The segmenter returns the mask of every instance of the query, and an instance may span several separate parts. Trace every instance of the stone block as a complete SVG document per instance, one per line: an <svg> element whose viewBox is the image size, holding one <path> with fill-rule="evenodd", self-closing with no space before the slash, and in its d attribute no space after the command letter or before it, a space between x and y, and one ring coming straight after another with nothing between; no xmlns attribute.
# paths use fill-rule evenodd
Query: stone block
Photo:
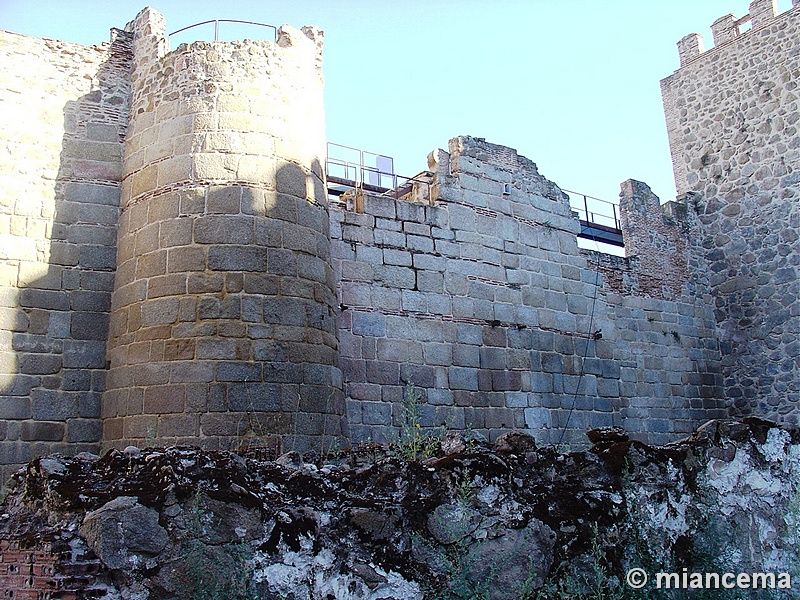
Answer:
<svg viewBox="0 0 800 600"><path fill-rule="evenodd" d="M281 402L281 394L280 385L276 384L250 383L234 383L229 386L228 391L228 403L230 410L245 412L270 412L280 410Z"/></svg>
<svg viewBox="0 0 800 600"><path fill-rule="evenodd" d="M405 234L399 231L394 231L382 229L378 229L374 231L374 240L369 241L384 247L393 247L402 249L406 249L406 238Z"/></svg>
<svg viewBox="0 0 800 600"><path fill-rule="evenodd" d="M106 364L105 359L105 341L77 340L64 340L64 350L62 356L62 365L66 368L83 368L100 369L105 368Z"/></svg>
<svg viewBox="0 0 800 600"><path fill-rule="evenodd" d="M432 238L424 236L407 234L406 239L406 243L408 248L415 251L423 253L434 253L434 241Z"/></svg>
<svg viewBox="0 0 800 600"><path fill-rule="evenodd" d="M298 166L292 163L286 162L277 170L276 177L276 189L278 193L282 193L301 198L306 198L306 182L307 174Z"/></svg>
<svg viewBox="0 0 800 600"><path fill-rule="evenodd" d="M79 417L78 393L60 392L53 390L34 389L31 393L31 398L32 418L39 421L64 421L69 418Z"/></svg>
<svg viewBox="0 0 800 600"><path fill-rule="evenodd" d="M244 273L244 291L249 294L277 295L278 291L278 278L272 275L256 273Z"/></svg>
<svg viewBox="0 0 800 600"><path fill-rule="evenodd" d="M324 433L325 421L325 415L317 413L308 414L306 413L299 413L294 416L295 427L306 434L312 436L319 436Z"/></svg>
<svg viewBox="0 0 800 600"><path fill-rule="evenodd" d="M15 442L0 442L0 464L7 465L11 465L27 463L33 459L32 444Z"/></svg>
<svg viewBox="0 0 800 600"><path fill-rule="evenodd" d="M457 342L462 344L481 345L483 342L483 330L481 326L473 324L463 323L457 323Z"/></svg>
<svg viewBox="0 0 800 600"><path fill-rule="evenodd" d="M417 203L413 203L404 201L398 201L396 204L397 219L404 221L410 221L418 223L425 223L425 205Z"/></svg>
<svg viewBox="0 0 800 600"><path fill-rule="evenodd" d="M170 415L160 416L158 420L156 434L159 438L189 436L195 437L199 435L200 431L199 424L199 415L195 414L181 414L179 415Z"/></svg>
<svg viewBox="0 0 800 600"><path fill-rule="evenodd" d="M301 278L325 284L327 281L327 269L328 265L324 261L317 257L301 253L297 255L297 275ZM270 266L273 264L270 261Z"/></svg>
<svg viewBox="0 0 800 600"><path fill-rule="evenodd" d="M364 196L364 212L371 215L388 219L395 219L396 215L396 205L398 202L393 199L368 195Z"/></svg>
<svg viewBox="0 0 800 600"><path fill-rule="evenodd" d="M366 362L366 376L367 382L379 384L397 385L400 380L400 371L398 363L383 361L370 360Z"/></svg>
<svg viewBox="0 0 800 600"><path fill-rule="evenodd" d="M444 278L443 273L431 271L419 271L417 274L417 289L422 292L429 292L437 294L443 293L444 287Z"/></svg>
<svg viewBox="0 0 800 600"><path fill-rule="evenodd" d="M67 293L62 291L36 289L28 287L20 290L18 298L20 306L28 308L37 308L50 310L65 311L70 309L69 297Z"/></svg>
<svg viewBox="0 0 800 600"><path fill-rule="evenodd" d="M597 379L597 392L599 396L606 397L619 397L620 392L619 389L619 383L617 379L601 379Z"/></svg>
<svg viewBox="0 0 800 600"><path fill-rule="evenodd" d="M69 337L70 333L70 312L51 312L49 316L47 335L52 339L61 339Z"/></svg>
<svg viewBox="0 0 800 600"><path fill-rule="evenodd" d="M303 365L298 365L286 362L265 362L263 365L263 381L273 383L302 383L304 380L304 372Z"/></svg>
<svg viewBox="0 0 800 600"><path fill-rule="evenodd" d="M414 289L416 282L415 272L411 268L389 265L374 265L373 270L376 282L389 287L397 288Z"/></svg>
<svg viewBox="0 0 800 600"><path fill-rule="evenodd" d="M179 301L177 297L167 297L147 301L142 304L141 309L141 322L143 327L147 327L171 324L176 322L178 317Z"/></svg>
<svg viewBox="0 0 800 600"><path fill-rule="evenodd" d="M219 271L242 271L263 272L267 271L267 248L259 246L218 245L209 247L208 254L208 269Z"/></svg>
<svg viewBox="0 0 800 600"><path fill-rule="evenodd" d="M358 311L352 313L352 333L358 335L376 337L384 337L386 334L386 319L384 315L379 313L369 313Z"/></svg>
<svg viewBox="0 0 800 600"><path fill-rule="evenodd" d="M390 404L382 402L364 402L361 409L362 419L362 423L370 425L391 425L392 407Z"/></svg>
<svg viewBox="0 0 800 600"><path fill-rule="evenodd" d="M465 390L478 391L478 372L476 369L454 366L450 366L448 370L449 385L451 389L460 390Z"/></svg>
<svg viewBox="0 0 800 600"><path fill-rule="evenodd" d="M207 413L200 416L200 425L203 436L242 436L247 432L249 423L245 414L239 417L226 413Z"/></svg>
<svg viewBox="0 0 800 600"><path fill-rule="evenodd" d="M31 400L27 395L19 397L5 394L0 397L0 419L5 419L14 420L31 418L32 414Z"/></svg>
<svg viewBox="0 0 800 600"><path fill-rule="evenodd" d="M73 311L71 315L70 334L73 339L80 340L95 340L104 342L108 337L109 314L102 312L81 312Z"/></svg>
<svg viewBox="0 0 800 600"><path fill-rule="evenodd" d="M452 351L453 356L452 359L455 366L471 367L476 368L480 366L480 350L478 346L463 345L459 344L453 346Z"/></svg>
<svg viewBox="0 0 800 600"><path fill-rule="evenodd" d="M445 295L429 293L427 296L428 312L434 315L454 316L454 302L449 297Z"/></svg>
<svg viewBox="0 0 800 600"><path fill-rule="evenodd" d="M335 412L336 393L330 386L324 385L300 385L300 401L299 410L308 413L326 413Z"/></svg>
<svg viewBox="0 0 800 600"><path fill-rule="evenodd" d="M521 390L521 371L492 371L491 376L491 389L495 391L516 391Z"/></svg>
<svg viewBox="0 0 800 600"><path fill-rule="evenodd" d="M69 443L92 442L98 442L102 440L103 424L100 419L68 419L66 425L66 440Z"/></svg>
<svg viewBox="0 0 800 600"><path fill-rule="evenodd" d="M213 363L209 361L189 360L181 360L170 365L170 373L169 377L170 383L178 384L187 383L208 383L212 381L214 376L214 370Z"/></svg>
<svg viewBox="0 0 800 600"><path fill-rule="evenodd" d="M206 212L209 214L238 214L241 210L242 188L238 186L212 186L207 189L206 196Z"/></svg>
<svg viewBox="0 0 800 600"><path fill-rule="evenodd" d="M146 388L144 392L143 411L148 414L179 413L184 411L185 407L185 394L186 390L184 385L161 385Z"/></svg>
<svg viewBox="0 0 800 600"><path fill-rule="evenodd" d="M260 382L262 379L262 365L259 363L237 362L222 362L216 366L216 380L219 382Z"/></svg>
<svg viewBox="0 0 800 600"><path fill-rule="evenodd" d="M138 257L135 262L135 276L138 278L147 278L159 275L165 274L166 270L166 265L167 251L159 251L143 255Z"/></svg>
<svg viewBox="0 0 800 600"><path fill-rule="evenodd" d="M545 372L552 373L562 373L564 370L564 363L561 355L553 352L542 352L541 357L542 368Z"/></svg>
<svg viewBox="0 0 800 600"><path fill-rule="evenodd" d="M454 398L452 390L438 389L427 389L427 402L432 405L437 406L452 406L454 403Z"/></svg>
<svg viewBox="0 0 800 600"><path fill-rule="evenodd" d="M423 345L423 355L425 363L429 365L434 365L449 366L453 364L452 349L452 344L429 342Z"/></svg>
<svg viewBox="0 0 800 600"><path fill-rule="evenodd" d="M436 385L435 374L435 369L429 366L410 363L405 363L400 365L400 380L401 382L421 388L431 388Z"/></svg>
<svg viewBox="0 0 800 600"><path fill-rule="evenodd" d="M112 246L83 244L79 248L79 263L82 268L96 270L102 270L113 271L116 267L116 248Z"/></svg>
<svg viewBox="0 0 800 600"><path fill-rule="evenodd" d="M20 373L32 375L42 375L58 373L61 368L61 356L57 354L29 353L20 353L18 356L18 367Z"/></svg>
<svg viewBox="0 0 800 600"><path fill-rule="evenodd" d="M407 290L402 290L401 295L402 301L401 306L404 311L417 312L423 313L427 312L427 304L426 295L419 291Z"/></svg>
<svg viewBox="0 0 800 600"><path fill-rule="evenodd" d="M75 289L70 294L71 310L76 311L103 312L109 312L111 308L111 293L108 291L86 290L81 290Z"/></svg>
<svg viewBox="0 0 800 600"><path fill-rule="evenodd" d="M409 267L412 265L412 255L409 251L396 249L384 248L382 251L382 261L372 261L375 262L383 262L388 265L404 266Z"/></svg>
<svg viewBox="0 0 800 600"><path fill-rule="evenodd" d="M287 298L264 298L263 307L263 318L265 323L273 323L285 326L290 326L305 327L307 323L307 318L304 301L299 299Z"/></svg>
<svg viewBox="0 0 800 600"><path fill-rule="evenodd" d="M99 385L93 384L95 391L89 392L81 392L78 397L78 402L79 416L82 418L99 418L101 415L101 406L102 392L105 386L104 377L102 377L103 383ZM95 371L93 379L96 379L98 375L105 375L105 372L101 372Z"/></svg>
<svg viewBox="0 0 800 600"><path fill-rule="evenodd" d="M78 265L79 259L79 247L71 243L68 243L52 241L50 244L50 252L49 263L53 265L72 266Z"/></svg>
<svg viewBox="0 0 800 600"><path fill-rule="evenodd" d="M65 369L62 374L62 389L69 391L87 391L91 389L91 372L83 369Z"/></svg>
<svg viewBox="0 0 800 600"><path fill-rule="evenodd" d="M193 241L194 219L186 217L180 217L180 218L168 220L160 223L158 242L161 248L172 248L190 245Z"/></svg>
<svg viewBox="0 0 800 600"><path fill-rule="evenodd" d="M228 295L223 297L211 296L203 296L199 298L197 309L197 316L201 319L239 319L241 316L241 297L236 295Z"/></svg>
<svg viewBox="0 0 800 600"><path fill-rule="evenodd" d="M234 244L245 245L254 243L255 237L254 218L250 216L215 214L202 217L197 217L194 222L194 242L201 244Z"/></svg>
<svg viewBox="0 0 800 600"><path fill-rule="evenodd" d="M377 359L398 362L404 362L408 360L408 341L404 340L382 338L377 340Z"/></svg>
<svg viewBox="0 0 800 600"><path fill-rule="evenodd" d="M480 355L481 367L487 369L508 369L508 355L507 350L501 347L482 347L480 350Z"/></svg>

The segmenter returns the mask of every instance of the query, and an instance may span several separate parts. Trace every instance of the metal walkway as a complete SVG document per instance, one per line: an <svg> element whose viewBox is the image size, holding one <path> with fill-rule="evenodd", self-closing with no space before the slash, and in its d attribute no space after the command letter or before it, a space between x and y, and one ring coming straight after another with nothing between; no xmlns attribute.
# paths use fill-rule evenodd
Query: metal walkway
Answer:
<svg viewBox="0 0 800 600"><path fill-rule="evenodd" d="M328 142L328 154L325 165L327 179L328 193L335 196L340 196L347 191L357 187L366 191L401 198L411 191L413 184L418 183L427 185L431 182L415 177L404 177L394 173L392 157L369 152L355 148ZM624 247L622 232L620 227L617 204L588 195L568 190L562 190L569 196L571 208L578 215L580 223L579 237L619 247Z"/></svg>
<svg viewBox="0 0 800 600"><path fill-rule="evenodd" d="M563 189L570 199L570 204L574 212L578 214L581 228L579 237L620 247L624 247L622 233L619 220L618 204L577 192Z"/></svg>

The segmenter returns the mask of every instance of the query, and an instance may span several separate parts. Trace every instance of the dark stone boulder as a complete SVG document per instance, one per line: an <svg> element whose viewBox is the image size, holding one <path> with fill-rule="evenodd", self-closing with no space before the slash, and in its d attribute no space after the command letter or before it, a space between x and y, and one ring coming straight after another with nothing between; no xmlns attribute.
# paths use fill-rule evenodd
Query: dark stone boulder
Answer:
<svg viewBox="0 0 800 600"><path fill-rule="evenodd" d="M138 567L149 557L159 554L167 545L169 538L166 530L159 525L159 513L138 503L137 498L128 496L121 496L86 514L80 531L89 546L108 568L128 570Z"/></svg>

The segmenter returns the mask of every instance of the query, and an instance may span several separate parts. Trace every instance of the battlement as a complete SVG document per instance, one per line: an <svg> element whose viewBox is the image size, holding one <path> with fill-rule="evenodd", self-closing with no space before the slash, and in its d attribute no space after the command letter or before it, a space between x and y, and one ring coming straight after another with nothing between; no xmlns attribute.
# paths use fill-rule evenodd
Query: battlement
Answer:
<svg viewBox="0 0 800 600"><path fill-rule="evenodd" d="M749 13L739 18L731 14L724 15L710 24L715 48L736 40L741 36L750 35L750 33L771 25L786 14L779 15L777 0L753 0L749 6ZM697 32L687 35L677 42L679 57L681 67L706 54L703 36ZM800 4L800 0L793 0L793 10ZM744 31L743 27L749 23L751 29Z"/></svg>

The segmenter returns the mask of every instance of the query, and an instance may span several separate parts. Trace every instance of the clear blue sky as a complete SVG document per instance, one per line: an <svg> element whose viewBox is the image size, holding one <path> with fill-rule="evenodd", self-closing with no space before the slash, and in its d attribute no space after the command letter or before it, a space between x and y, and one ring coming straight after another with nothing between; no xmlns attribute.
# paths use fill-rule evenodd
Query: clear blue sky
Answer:
<svg viewBox="0 0 800 600"><path fill-rule="evenodd" d="M664 202L675 195L658 81L679 67L675 42L692 31L704 34L706 48L713 46L709 25L728 12L738 17L748 12L748 0L603 0L413 0L399 1L363 0L225 1L153 0L152 6L166 15L168 32L203 20L229 18L298 26L314 23L325 30L325 56L327 139L395 157L395 172L411 175L426 168L426 154L458 134L472 135L514 148L537 163L542 174L565 188L612 200L617 199L620 182L630 177L647 182ZM0 28L32 35L92 44L108 40L109 27L122 27L145 5L143 0L0 0ZM199 30L203 39L213 39L213 27ZM791 8L791 0L779 0L780 12ZM248 30L247 37L259 37L258 31Z"/></svg>

